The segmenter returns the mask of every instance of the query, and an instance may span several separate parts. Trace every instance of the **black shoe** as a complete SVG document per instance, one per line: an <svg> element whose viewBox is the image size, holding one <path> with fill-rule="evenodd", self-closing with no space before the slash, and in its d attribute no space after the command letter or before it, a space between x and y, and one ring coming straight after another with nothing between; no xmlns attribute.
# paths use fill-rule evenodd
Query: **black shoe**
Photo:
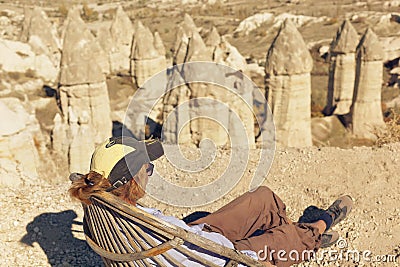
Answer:
<svg viewBox="0 0 400 267"><path fill-rule="evenodd" d="M333 221L329 229L325 229L327 231L334 226L344 219L350 212L352 210L353 202L352 198L350 196L346 195L337 199L326 211L332 217Z"/></svg>
<svg viewBox="0 0 400 267"><path fill-rule="evenodd" d="M330 231L322 234L321 241L321 248L325 248L329 247L333 245L338 241L339 237L339 235L337 231Z"/></svg>

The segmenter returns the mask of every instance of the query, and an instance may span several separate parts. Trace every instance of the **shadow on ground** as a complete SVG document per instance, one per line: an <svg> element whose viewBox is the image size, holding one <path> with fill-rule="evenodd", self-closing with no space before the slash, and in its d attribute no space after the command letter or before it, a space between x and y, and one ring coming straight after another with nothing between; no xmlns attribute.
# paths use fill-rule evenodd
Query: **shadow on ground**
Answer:
<svg viewBox="0 0 400 267"><path fill-rule="evenodd" d="M76 221L77 215L73 210L68 210L56 213L44 213L37 216L26 227L27 232L20 241L25 244L31 246L36 242L39 244L47 256L49 264L52 266L66 265L75 266L102 266L102 259L89 248L86 241L76 238L73 233L76 232L82 232L82 230L73 230L72 225L79 225L79 227L73 227L76 228L81 229L82 222Z"/></svg>

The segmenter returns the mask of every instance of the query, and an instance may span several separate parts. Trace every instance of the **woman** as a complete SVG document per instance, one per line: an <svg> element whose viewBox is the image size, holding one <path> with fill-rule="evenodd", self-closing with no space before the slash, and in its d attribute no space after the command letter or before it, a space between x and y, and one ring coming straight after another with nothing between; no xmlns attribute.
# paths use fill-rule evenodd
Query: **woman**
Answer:
<svg viewBox="0 0 400 267"><path fill-rule="evenodd" d="M187 224L175 217L163 215L160 211L153 209L143 209L146 211L164 220L183 228L197 233L215 242L231 248L235 248L257 258L267 266L289 266L307 259L303 257L297 257L304 251L317 251L321 245L321 238L324 233L325 246L337 240L338 236L326 234L329 229L343 219L351 211L352 201L349 196L343 196L337 200L312 223L292 223L286 216L285 205L280 198L267 187L262 186L254 191L246 193L215 212ZM147 183L153 171L154 166L151 162L164 154L161 144L157 141L141 142L129 137L118 138L111 138L96 148L91 160L90 172L85 175L71 175L73 182L69 191L72 197L77 199L86 204L90 204L89 198L94 192L103 191L109 191L129 204L136 205L137 200L144 196ZM204 255L193 247L191 249L217 264L223 266L226 261L213 255ZM171 254L187 266L194 266L194 263L175 251ZM292 252L298 252L293 254L288 255Z"/></svg>

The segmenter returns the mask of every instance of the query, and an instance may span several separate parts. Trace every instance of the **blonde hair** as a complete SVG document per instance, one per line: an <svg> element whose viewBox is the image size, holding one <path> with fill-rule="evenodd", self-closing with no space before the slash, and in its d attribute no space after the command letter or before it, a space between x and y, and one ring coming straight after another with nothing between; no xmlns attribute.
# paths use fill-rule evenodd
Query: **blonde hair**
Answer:
<svg viewBox="0 0 400 267"><path fill-rule="evenodd" d="M93 194L97 192L104 191L111 186L110 182L104 177L100 174L91 170L89 173L74 181L68 191L71 197L78 200L84 204L91 205L90 198ZM145 194L145 191L138 184L135 180L138 179L144 179L143 175L147 175L145 165L139 171L137 175L131 179L128 183L118 188L111 191L111 193L119 197L127 203L135 205L138 199L142 198Z"/></svg>

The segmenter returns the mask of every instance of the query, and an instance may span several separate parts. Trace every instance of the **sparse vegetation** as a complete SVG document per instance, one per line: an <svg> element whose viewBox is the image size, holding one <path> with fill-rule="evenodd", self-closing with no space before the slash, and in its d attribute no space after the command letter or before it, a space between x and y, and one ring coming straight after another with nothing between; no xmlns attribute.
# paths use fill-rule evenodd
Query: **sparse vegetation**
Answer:
<svg viewBox="0 0 400 267"><path fill-rule="evenodd" d="M68 13L68 9L63 1L59 6L58 8L58 12L61 18L65 19L67 17Z"/></svg>
<svg viewBox="0 0 400 267"><path fill-rule="evenodd" d="M99 15L98 12L88 6L87 3L84 3L82 9L83 13L82 15L82 19L88 22L92 22L98 20Z"/></svg>
<svg viewBox="0 0 400 267"><path fill-rule="evenodd" d="M376 145L381 146L385 144L397 142L400 142L400 113L398 110L392 109L391 108L390 113L391 113L389 117L386 122L386 129L378 131L377 129L376 133L377 137Z"/></svg>

